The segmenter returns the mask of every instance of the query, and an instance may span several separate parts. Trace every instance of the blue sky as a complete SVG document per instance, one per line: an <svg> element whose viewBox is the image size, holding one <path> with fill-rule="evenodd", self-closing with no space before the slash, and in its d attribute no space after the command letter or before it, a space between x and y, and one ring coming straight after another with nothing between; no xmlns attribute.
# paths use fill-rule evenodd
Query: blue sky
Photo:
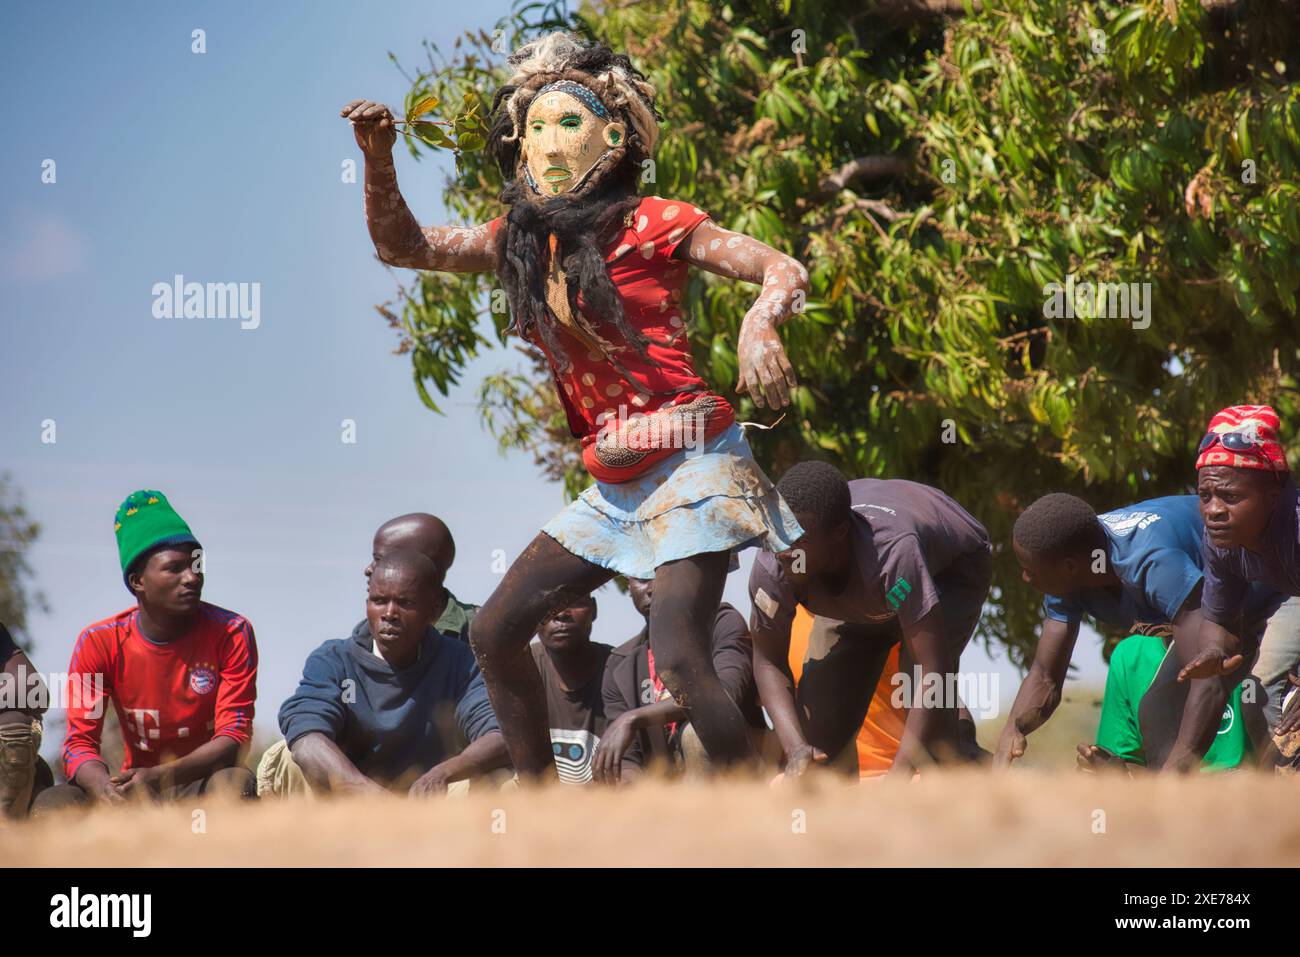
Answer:
<svg viewBox="0 0 1300 957"><path fill-rule="evenodd" d="M440 417L424 409L412 388L408 360L392 354L396 339L371 307L393 295L394 280L374 256L364 224L361 185L341 183L341 163L361 157L339 107L360 96L400 105L407 86L385 52L415 64L423 37L445 48L465 29L489 29L508 8L507 0L468 4L393 2L364 8L331 0L309 4L84 2L11 8L0 41L12 110L0 170L6 188L0 196L0 376L6 384L0 467L10 470L44 532L30 558L52 610L30 622L40 669L63 670L79 629L130 604L119 573L111 520L118 502L135 487L161 488L205 543L209 567L205 598L251 618L261 654L257 724L268 735L308 653L324 640L344 636L363 613L363 576L372 532L387 517L419 509L444 516L457 536L458 556L447 583L460 598L482 603L500 578L492 566L496 549L513 558L563 503L560 487L543 481L526 455L501 456L478 420L473 398L480 378L518 359L499 349L479 359ZM190 281L261 283L261 325L244 331L235 320L154 319L152 287L178 274ZM440 191L450 165L397 153L403 193L421 221L444 221ZM608 586L602 593L596 640L618 644L640 627L630 603ZM963 660L964 670L996 668L1004 698L1015 692L1015 670L975 650ZM1096 642L1085 635L1076 658L1089 681L1103 674ZM727 598L744 610L748 556L728 583ZM206 30L206 54L190 52L194 29ZM341 442L343 419L356 421L356 444ZM40 181L45 159L57 163L57 183ZM42 444L42 422L54 420L57 442Z"/></svg>

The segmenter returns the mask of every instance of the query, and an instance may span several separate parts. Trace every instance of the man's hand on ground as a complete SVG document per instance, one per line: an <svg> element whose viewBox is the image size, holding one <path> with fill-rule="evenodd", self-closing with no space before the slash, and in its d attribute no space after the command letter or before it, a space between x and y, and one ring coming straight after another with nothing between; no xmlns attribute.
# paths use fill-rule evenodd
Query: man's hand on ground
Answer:
<svg viewBox="0 0 1300 957"><path fill-rule="evenodd" d="M823 751L810 745L805 744L795 748L787 757L784 772L785 779L801 777L811 767L828 764L829 756Z"/></svg>
<svg viewBox="0 0 1300 957"><path fill-rule="evenodd" d="M1126 771L1126 763L1119 757L1113 753L1096 745L1088 744L1079 744L1077 748L1076 765L1079 771L1090 773L1109 771Z"/></svg>
<svg viewBox="0 0 1300 957"><path fill-rule="evenodd" d="M1000 736L993 762L994 769L1007 769L1013 761L1022 758L1027 748L1027 736L1023 733L1013 724L1008 724Z"/></svg>

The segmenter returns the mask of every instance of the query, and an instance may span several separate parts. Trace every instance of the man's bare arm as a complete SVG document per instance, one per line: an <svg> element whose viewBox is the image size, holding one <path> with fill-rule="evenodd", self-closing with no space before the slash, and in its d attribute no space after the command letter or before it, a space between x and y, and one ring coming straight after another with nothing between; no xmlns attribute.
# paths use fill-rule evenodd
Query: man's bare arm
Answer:
<svg viewBox="0 0 1300 957"><path fill-rule="evenodd" d="M1027 735L1043 725L1059 705L1065 680L1080 628L1079 622L1069 623L1049 618L1043 622L1040 637L1030 669L1020 687L1000 739L994 761L995 767L1005 767L1025 753Z"/></svg>
<svg viewBox="0 0 1300 957"><path fill-rule="evenodd" d="M788 630L782 635L774 635L760 629L752 633L753 646L754 678L758 695L780 741L786 758L785 773L789 776L799 776L814 762L825 762L829 759L825 753L812 747L805 738L796 707L794 681L788 662L790 635Z"/></svg>
<svg viewBox="0 0 1300 957"><path fill-rule="evenodd" d="M1176 740L1165 763L1166 770L1187 771L1198 767L1213 741L1223 710L1231 691L1226 675L1243 661L1241 654L1223 655L1235 646L1224 643L1223 636L1236 641L1225 629L1205 618L1199 608L1200 594L1198 589L1173 623L1175 649L1184 665L1178 681L1191 681ZM1192 678L1187 677L1204 661L1214 661L1223 670L1218 674Z"/></svg>
<svg viewBox="0 0 1300 957"><path fill-rule="evenodd" d="M1242 643L1240 638L1226 627L1201 615L1196 640L1196 653L1191 659L1183 658L1184 666L1178 677L1179 681L1225 675L1231 673L1243 660L1240 650Z"/></svg>
<svg viewBox="0 0 1300 957"><path fill-rule="evenodd" d="M908 777L916 770L933 761L945 760L958 754L956 701L943 700L938 707L924 706L924 691L935 679L929 677L937 674L940 688L946 690L950 685L947 675L956 670L957 662L952 659L943 631L944 620L941 608L936 606L903 632L904 651L920 670L920 686L912 689L913 700L907 702L908 711L898 751L890 774Z"/></svg>
<svg viewBox="0 0 1300 957"><path fill-rule="evenodd" d="M292 756L313 788L319 791L385 791L382 787L362 774L340 749L335 742L321 732L310 732L295 739L290 748Z"/></svg>

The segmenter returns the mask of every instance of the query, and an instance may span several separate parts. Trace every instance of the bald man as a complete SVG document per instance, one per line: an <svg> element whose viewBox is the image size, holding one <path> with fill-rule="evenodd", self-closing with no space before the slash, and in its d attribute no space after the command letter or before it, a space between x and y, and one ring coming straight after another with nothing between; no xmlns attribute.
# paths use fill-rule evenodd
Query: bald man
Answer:
<svg viewBox="0 0 1300 957"><path fill-rule="evenodd" d="M430 623L442 634L453 634L464 642L468 640L469 623L478 609L477 605L460 602L444 585L444 579L455 559L455 543L451 532L442 520L428 513L410 513L388 520L375 533L372 545L372 560L365 570L365 576L369 581L376 563L386 555L398 551L415 551L428 557L437 570L436 584L439 597Z"/></svg>

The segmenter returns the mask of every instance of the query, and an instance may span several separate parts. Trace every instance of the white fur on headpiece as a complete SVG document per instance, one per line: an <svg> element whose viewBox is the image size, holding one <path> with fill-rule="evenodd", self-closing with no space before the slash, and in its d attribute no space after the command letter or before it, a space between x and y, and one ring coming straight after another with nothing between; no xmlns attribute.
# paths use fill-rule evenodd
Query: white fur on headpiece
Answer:
<svg viewBox="0 0 1300 957"><path fill-rule="evenodd" d="M658 124L643 95L652 102L656 91L652 85L635 77L624 68L615 67L593 76L607 99L626 112L647 153L652 151L658 139ZM587 46L574 35L558 31L520 46L506 61L512 73L508 84L518 87L537 73L558 73L570 68L570 64ZM517 90L504 104L513 121L514 132L505 139L517 140L523 121L516 111Z"/></svg>

